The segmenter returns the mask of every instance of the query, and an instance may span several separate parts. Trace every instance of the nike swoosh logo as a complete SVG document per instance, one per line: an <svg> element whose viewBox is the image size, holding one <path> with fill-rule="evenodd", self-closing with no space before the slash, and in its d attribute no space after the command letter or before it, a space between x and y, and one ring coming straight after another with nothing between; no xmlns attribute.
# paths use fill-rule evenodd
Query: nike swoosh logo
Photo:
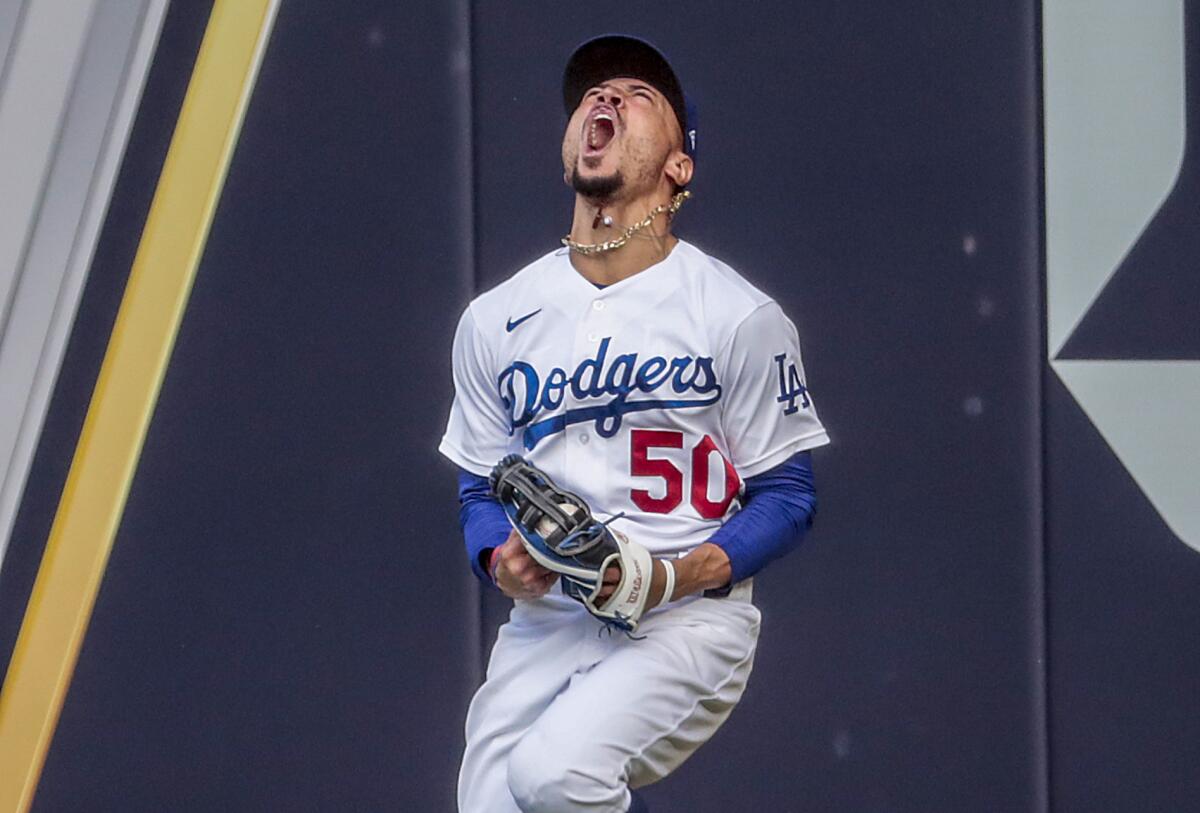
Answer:
<svg viewBox="0 0 1200 813"><path fill-rule="evenodd" d="M540 313L542 309L540 308L532 312L515 320L510 319L507 321L506 330L511 333L514 329L527 320Z"/></svg>

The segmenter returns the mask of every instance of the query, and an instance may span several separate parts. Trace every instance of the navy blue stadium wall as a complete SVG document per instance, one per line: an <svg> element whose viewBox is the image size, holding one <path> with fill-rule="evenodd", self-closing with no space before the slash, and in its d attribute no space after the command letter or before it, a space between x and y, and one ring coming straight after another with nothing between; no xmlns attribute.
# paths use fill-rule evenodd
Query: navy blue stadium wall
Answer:
<svg viewBox="0 0 1200 813"><path fill-rule="evenodd" d="M460 549L453 468L435 452L451 396L448 355L455 321L468 299L554 246L568 225L572 194L561 184L559 71L581 39L614 29L650 37L670 55L701 112L695 197L678 219L679 234L732 264L780 301L799 326L811 387L835 442L815 455L821 515L805 546L755 580L764 626L755 673L742 705L709 745L646 797L656 811L1162 811L1200 808L1200 557L1166 527L1045 361L1039 9L1036 2L578 3L532 2L282 2L33 807L34 811L452 810L465 711L507 601L476 586ZM208 4L176 0L171 7L0 578L0 666L10 656L208 13Z"/></svg>

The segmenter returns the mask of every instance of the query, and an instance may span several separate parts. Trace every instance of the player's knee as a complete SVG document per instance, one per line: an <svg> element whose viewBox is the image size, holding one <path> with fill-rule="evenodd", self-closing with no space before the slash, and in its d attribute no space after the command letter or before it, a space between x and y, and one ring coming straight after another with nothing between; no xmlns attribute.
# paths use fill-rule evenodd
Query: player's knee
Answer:
<svg viewBox="0 0 1200 813"><path fill-rule="evenodd" d="M568 759L560 750L549 746L535 735L527 735L512 751L509 758L507 776L510 793L523 813L559 813L597 809L611 809L612 803L622 795L623 788L619 783L605 781L592 766L582 761Z"/></svg>
<svg viewBox="0 0 1200 813"><path fill-rule="evenodd" d="M510 753L507 771L507 779L510 792L520 809L525 813L555 810L554 805L562 800L558 798L561 789L556 787L560 778L555 775L559 769L554 755L545 753L538 746L536 737L526 736Z"/></svg>

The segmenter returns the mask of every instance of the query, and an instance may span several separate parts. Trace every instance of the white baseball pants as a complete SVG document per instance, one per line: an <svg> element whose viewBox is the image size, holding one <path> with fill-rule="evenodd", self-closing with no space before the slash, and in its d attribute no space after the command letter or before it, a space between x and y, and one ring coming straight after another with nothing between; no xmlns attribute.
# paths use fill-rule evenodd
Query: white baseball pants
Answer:
<svg viewBox="0 0 1200 813"><path fill-rule="evenodd" d="M743 693L753 663L761 617L751 601L751 584L745 581L723 599L690 597L643 616L635 641L616 630L611 635L576 602L554 591L539 601L516 601L508 622L501 627L488 665L487 678L471 702L466 725L467 744L459 776L458 802L461 813L625 812L630 804L630 790L660 780L684 762L725 721Z"/></svg>

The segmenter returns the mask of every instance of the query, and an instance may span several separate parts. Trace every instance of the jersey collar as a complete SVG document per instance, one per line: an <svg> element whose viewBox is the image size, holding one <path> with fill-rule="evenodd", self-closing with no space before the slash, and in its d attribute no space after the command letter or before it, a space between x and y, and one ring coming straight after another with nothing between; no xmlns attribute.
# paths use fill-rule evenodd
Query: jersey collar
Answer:
<svg viewBox="0 0 1200 813"><path fill-rule="evenodd" d="M660 261L629 277L601 288L597 287L580 273L571 262L568 249L564 247L557 252L561 261L561 266L554 268L556 272L569 278L569 287L573 296L583 301L590 301L623 297L627 292L643 300L658 301L661 297L657 294L669 292L677 279L681 256L690 246L680 238L670 252Z"/></svg>

